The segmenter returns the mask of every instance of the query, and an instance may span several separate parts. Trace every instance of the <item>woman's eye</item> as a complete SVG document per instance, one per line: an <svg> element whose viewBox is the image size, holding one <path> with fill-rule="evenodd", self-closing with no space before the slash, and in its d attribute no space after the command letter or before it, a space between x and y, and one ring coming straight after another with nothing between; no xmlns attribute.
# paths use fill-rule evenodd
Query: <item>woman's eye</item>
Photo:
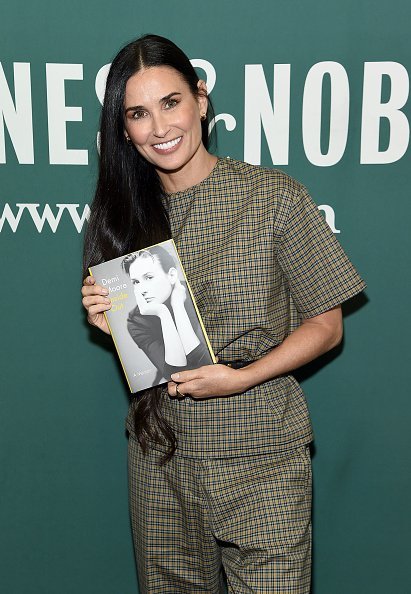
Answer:
<svg viewBox="0 0 411 594"><path fill-rule="evenodd" d="M134 279L132 282L133 285L135 285L139 284L139 281Z"/></svg>
<svg viewBox="0 0 411 594"><path fill-rule="evenodd" d="M172 108L176 106L178 102L176 99L169 99L165 104L165 108L168 109Z"/></svg>
<svg viewBox="0 0 411 594"><path fill-rule="evenodd" d="M147 112L140 110L138 111L134 111L132 115L133 119L140 119L144 118L147 114Z"/></svg>

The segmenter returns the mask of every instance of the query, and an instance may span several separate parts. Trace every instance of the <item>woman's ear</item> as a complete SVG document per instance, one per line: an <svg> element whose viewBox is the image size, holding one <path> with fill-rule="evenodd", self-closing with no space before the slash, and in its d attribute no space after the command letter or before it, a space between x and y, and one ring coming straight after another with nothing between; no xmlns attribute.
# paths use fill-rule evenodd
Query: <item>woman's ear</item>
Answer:
<svg viewBox="0 0 411 594"><path fill-rule="evenodd" d="M176 268L173 267L169 269L168 274L169 279L172 285L173 285L177 282L178 278L178 273Z"/></svg>
<svg viewBox="0 0 411 594"><path fill-rule="evenodd" d="M197 98L200 114L200 118L202 115L206 115L208 107L208 97L207 88L206 84L204 80L199 80L197 84L198 92Z"/></svg>

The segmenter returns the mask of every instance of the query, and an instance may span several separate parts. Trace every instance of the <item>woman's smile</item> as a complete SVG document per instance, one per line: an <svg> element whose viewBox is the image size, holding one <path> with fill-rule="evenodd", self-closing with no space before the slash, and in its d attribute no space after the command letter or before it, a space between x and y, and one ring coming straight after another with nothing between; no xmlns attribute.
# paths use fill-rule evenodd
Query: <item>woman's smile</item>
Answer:
<svg viewBox="0 0 411 594"><path fill-rule="evenodd" d="M155 150L160 154L168 154L177 150L182 139L182 135L178 137L169 141L152 145Z"/></svg>

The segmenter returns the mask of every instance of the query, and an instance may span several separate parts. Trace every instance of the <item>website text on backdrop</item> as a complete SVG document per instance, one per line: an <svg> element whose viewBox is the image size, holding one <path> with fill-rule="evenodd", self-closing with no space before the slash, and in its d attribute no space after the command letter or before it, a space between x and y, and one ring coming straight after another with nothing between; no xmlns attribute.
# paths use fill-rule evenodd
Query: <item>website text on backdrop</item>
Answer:
<svg viewBox="0 0 411 594"><path fill-rule="evenodd" d="M107 291L86 273L88 267L173 237L176 244L212 346L221 363L172 374L167 384L141 393L132 400L128 417L130 509L141 593L220 591L223 568L230 592L308 593L310 588L311 515L311 478L308 445L313 438L305 397L291 372L339 344L342 336L341 303L363 290L365 286L302 185L282 172L212 155L208 150L208 124L212 114L205 82L199 79L187 56L168 39L149 34L125 46L115 57L108 76L101 121L101 152L99 177L85 240L83 299L90 323L109 333L104 314L111 306Z"/></svg>

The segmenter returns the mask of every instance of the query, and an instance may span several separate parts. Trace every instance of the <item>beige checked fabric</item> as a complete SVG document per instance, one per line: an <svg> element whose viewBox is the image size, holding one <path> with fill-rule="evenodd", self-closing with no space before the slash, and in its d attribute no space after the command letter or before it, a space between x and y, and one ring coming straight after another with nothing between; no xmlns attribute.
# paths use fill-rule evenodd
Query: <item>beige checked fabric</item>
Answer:
<svg viewBox="0 0 411 594"><path fill-rule="evenodd" d="M133 437L133 402L127 421L130 438L130 503L141 594L219 593L221 563L225 567L230 592L237 594L308 594L310 577L310 469L307 446L312 439L312 430L304 394L293 376L285 375L259 385L242 394L199 401L170 399L165 388L161 392L163 413L176 434L178 445L174 458L162 467L156 463L166 449L156 442L145 456ZM211 174L196 186L167 196L166 202L174 239L215 353L223 360L255 360L278 346L302 319L320 314L360 292L365 286L303 186L282 172L223 158L218 160Z"/></svg>
<svg viewBox="0 0 411 594"><path fill-rule="evenodd" d="M144 456L136 441L130 436L129 443L130 485L130 505L141 594L218 594L223 592L221 566L225 570L229 594L308 594L310 590L311 492L311 471L308 447L302 446L288 453L247 456L243 458L206 458L175 457L164 466L158 464L160 454L152 450Z"/></svg>
<svg viewBox="0 0 411 594"><path fill-rule="evenodd" d="M223 360L243 359L252 360L258 359L281 343L303 318L320 314L360 292L365 286L304 187L284 173L221 157L207 178L192 188L168 195L167 204L173 236L214 351ZM199 401L170 399L165 388L162 393L163 413L175 431L178 441L178 455L209 457L241 456L292 448L312 441L312 431L304 394L294 378L288 375L271 380L240 395ZM127 423L129 431L133 432L133 405ZM164 450L159 444L152 444L156 449Z"/></svg>

